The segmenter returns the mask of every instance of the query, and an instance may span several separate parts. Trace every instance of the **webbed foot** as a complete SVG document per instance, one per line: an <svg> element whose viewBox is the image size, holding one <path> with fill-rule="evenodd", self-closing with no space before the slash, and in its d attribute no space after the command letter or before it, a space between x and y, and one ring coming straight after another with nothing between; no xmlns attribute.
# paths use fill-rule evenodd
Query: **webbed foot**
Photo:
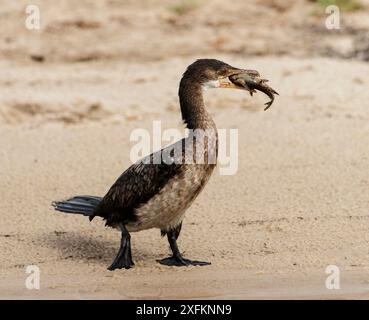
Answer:
<svg viewBox="0 0 369 320"><path fill-rule="evenodd" d="M170 256L172 257L168 257L161 260L157 260L160 264L168 266L202 266L209 265L212 263L208 262L200 261L185 259L187 258L180 257Z"/></svg>
<svg viewBox="0 0 369 320"><path fill-rule="evenodd" d="M113 262L108 269L108 270L112 271L116 269L129 269L133 267L134 263L132 259L131 248L130 236L128 232L123 224L119 224L122 232L121 244L117 255Z"/></svg>

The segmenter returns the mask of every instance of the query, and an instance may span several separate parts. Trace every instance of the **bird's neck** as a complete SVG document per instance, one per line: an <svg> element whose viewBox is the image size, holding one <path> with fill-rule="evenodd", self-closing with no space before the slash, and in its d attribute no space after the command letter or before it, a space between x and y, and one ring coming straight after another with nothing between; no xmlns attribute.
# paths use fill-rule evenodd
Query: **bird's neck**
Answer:
<svg viewBox="0 0 369 320"><path fill-rule="evenodd" d="M211 129L216 130L216 126L211 116L207 111L204 104L203 93L203 89L201 85L192 82L187 79L183 78L181 81L179 91L179 96L182 118L186 125L190 129Z"/></svg>

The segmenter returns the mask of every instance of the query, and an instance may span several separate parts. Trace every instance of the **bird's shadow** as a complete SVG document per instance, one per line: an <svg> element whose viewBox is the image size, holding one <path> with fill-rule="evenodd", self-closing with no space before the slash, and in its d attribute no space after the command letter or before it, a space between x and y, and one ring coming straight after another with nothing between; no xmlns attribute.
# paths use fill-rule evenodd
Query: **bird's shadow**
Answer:
<svg viewBox="0 0 369 320"><path fill-rule="evenodd" d="M72 260L88 262L94 261L102 264L107 263L116 255L118 248L116 248L117 244L111 241L108 241L104 239L95 239L88 235L83 235L72 232L51 232L43 235L38 240L40 245L55 249L59 259L64 260Z"/></svg>
<svg viewBox="0 0 369 320"><path fill-rule="evenodd" d="M100 238L94 238L93 236L83 235L73 232L53 232L42 235L38 240L40 245L55 249L58 255L58 259L65 260L82 261L88 263L92 262L97 264L106 265L112 262L118 252L119 246L119 241L113 241ZM141 260L151 259L155 258L150 253L135 249L135 259L138 263Z"/></svg>

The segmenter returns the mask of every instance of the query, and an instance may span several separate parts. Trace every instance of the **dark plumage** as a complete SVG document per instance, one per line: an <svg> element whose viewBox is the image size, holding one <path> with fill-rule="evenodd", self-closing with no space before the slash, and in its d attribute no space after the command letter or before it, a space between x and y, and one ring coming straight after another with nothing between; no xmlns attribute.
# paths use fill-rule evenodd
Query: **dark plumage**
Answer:
<svg viewBox="0 0 369 320"><path fill-rule="evenodd" d="M133 165L124 172L113 185L97 207L90 219L91 221L96 215L106 219L106 224L110 226L114 226L120 222L127 224L133 221L136 222L135 210L150 200L155 195L167 184L169 180L180 174L182 166L175 164L168 165L164 163L160 164L145 164L141 161Z"/></svg>
<svg viewBox="0 0 369 320"><path fill-rule="evenodd" d="M218 137L215 124L210 115L205 108L203 98L203 92L204 88L222 87L227 88L243 88L230 81L228 77L237 74L249 74L255 76L255 71L238 69L218 60L210 59L202 59L196 61L188 67L181 80L179 88L179 97L182 116L184 122L189 129L197 129L201 135L193 134L164 149L150 155L129 167L118 179L103 198L88 196L78 196L65 201L52 203L56 210L68 213L77 213L89 216L90 220L97 216L104 218L108 226L117 227L121 230L121 245L117 256L109 269L113 270L117 268L129 268L133 266L130 242L130 231L138 231L151 228L159 228L163 235L167 235L173 255L158 262L167 265L205 265L210 263L189 260L182 257L176 242L181 230L184 213L204 187L215 167L218 148ZM209 161L201 162L192 155L193 163L184 162L185 156L192 150L195 155L197 149L202 147L204 159L208 160L214 157L214 162ZM153 164L151 160L157 156L163 160L158 164ZM174 163L163 161L164 154L169 155ZM205 135L200 129L208 130Z"/></svg>

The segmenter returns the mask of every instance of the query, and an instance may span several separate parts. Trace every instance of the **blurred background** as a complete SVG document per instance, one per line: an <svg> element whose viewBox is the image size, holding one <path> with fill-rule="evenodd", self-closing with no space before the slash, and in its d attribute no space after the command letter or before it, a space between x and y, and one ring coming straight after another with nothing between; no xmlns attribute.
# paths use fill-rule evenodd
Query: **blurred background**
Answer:
<svg viewBox="0 0 369 320"><path fill-rule="evenodd" d="M40 11L40 29L25 28L27 0L2 0L0 8L1 27L0 34L0 61L3 65L3 92L0 109L0 123L35 123L60 120L66 123L78 122L83 118L87 120L102 120L112 112L123 117L140 117L143 112L134 112L139 105L151 103L151 99L145 99L138 93L130 98L132 91L123 93L120 89L112 89L114 85L121 87L131 85L141 88L155 79L160 65L161 70L172 70L167 81L161 79L161 90L169 101L164 103L167 109L177 110L176 86L185 67L195 59L206 57L225 59L230 63L238 60L245 64L252 59L270 57L276 62L280 58L304 59L329 58L336 60L369 61L369 0L254 0L246 1L236 0L231 2L219 0L82 0L77 2L72 0L51 1L36 0L32 2ZM326 10L332 4L339 8L339 29L328 29L325 24L330 15ZM283 77L287 77L292 73L287 67L293 62L284 62ZM131 69L135 65L141 67L141 71ZM128 78L129 69L135 74ZM17 66L22 68L21 74L16 70ZM244 99L240 103L247 104Z"/></svg>
<svg viewBox="0 0 369 320"><path fill-rule="evenodd" d="M220 54L224 53L244 56L286 55L291 56L326 56L353 59L369 60L369 2L365 0L253 0L248 1L236 0L231 2L218 0L83 0L79 1L65 0L58 1L36 0L31 3L40 7L41 17L41 30L31 33L24 27L25 7L30 2L18 0L3 0L0 7L1 27L0 56L5 59L42 62L84 62L100 60L124 59L126 61L156 61L175 56ZM325 27L326 7L333 4L337 5L341 12L340 30L329 30Z"/></svg>

